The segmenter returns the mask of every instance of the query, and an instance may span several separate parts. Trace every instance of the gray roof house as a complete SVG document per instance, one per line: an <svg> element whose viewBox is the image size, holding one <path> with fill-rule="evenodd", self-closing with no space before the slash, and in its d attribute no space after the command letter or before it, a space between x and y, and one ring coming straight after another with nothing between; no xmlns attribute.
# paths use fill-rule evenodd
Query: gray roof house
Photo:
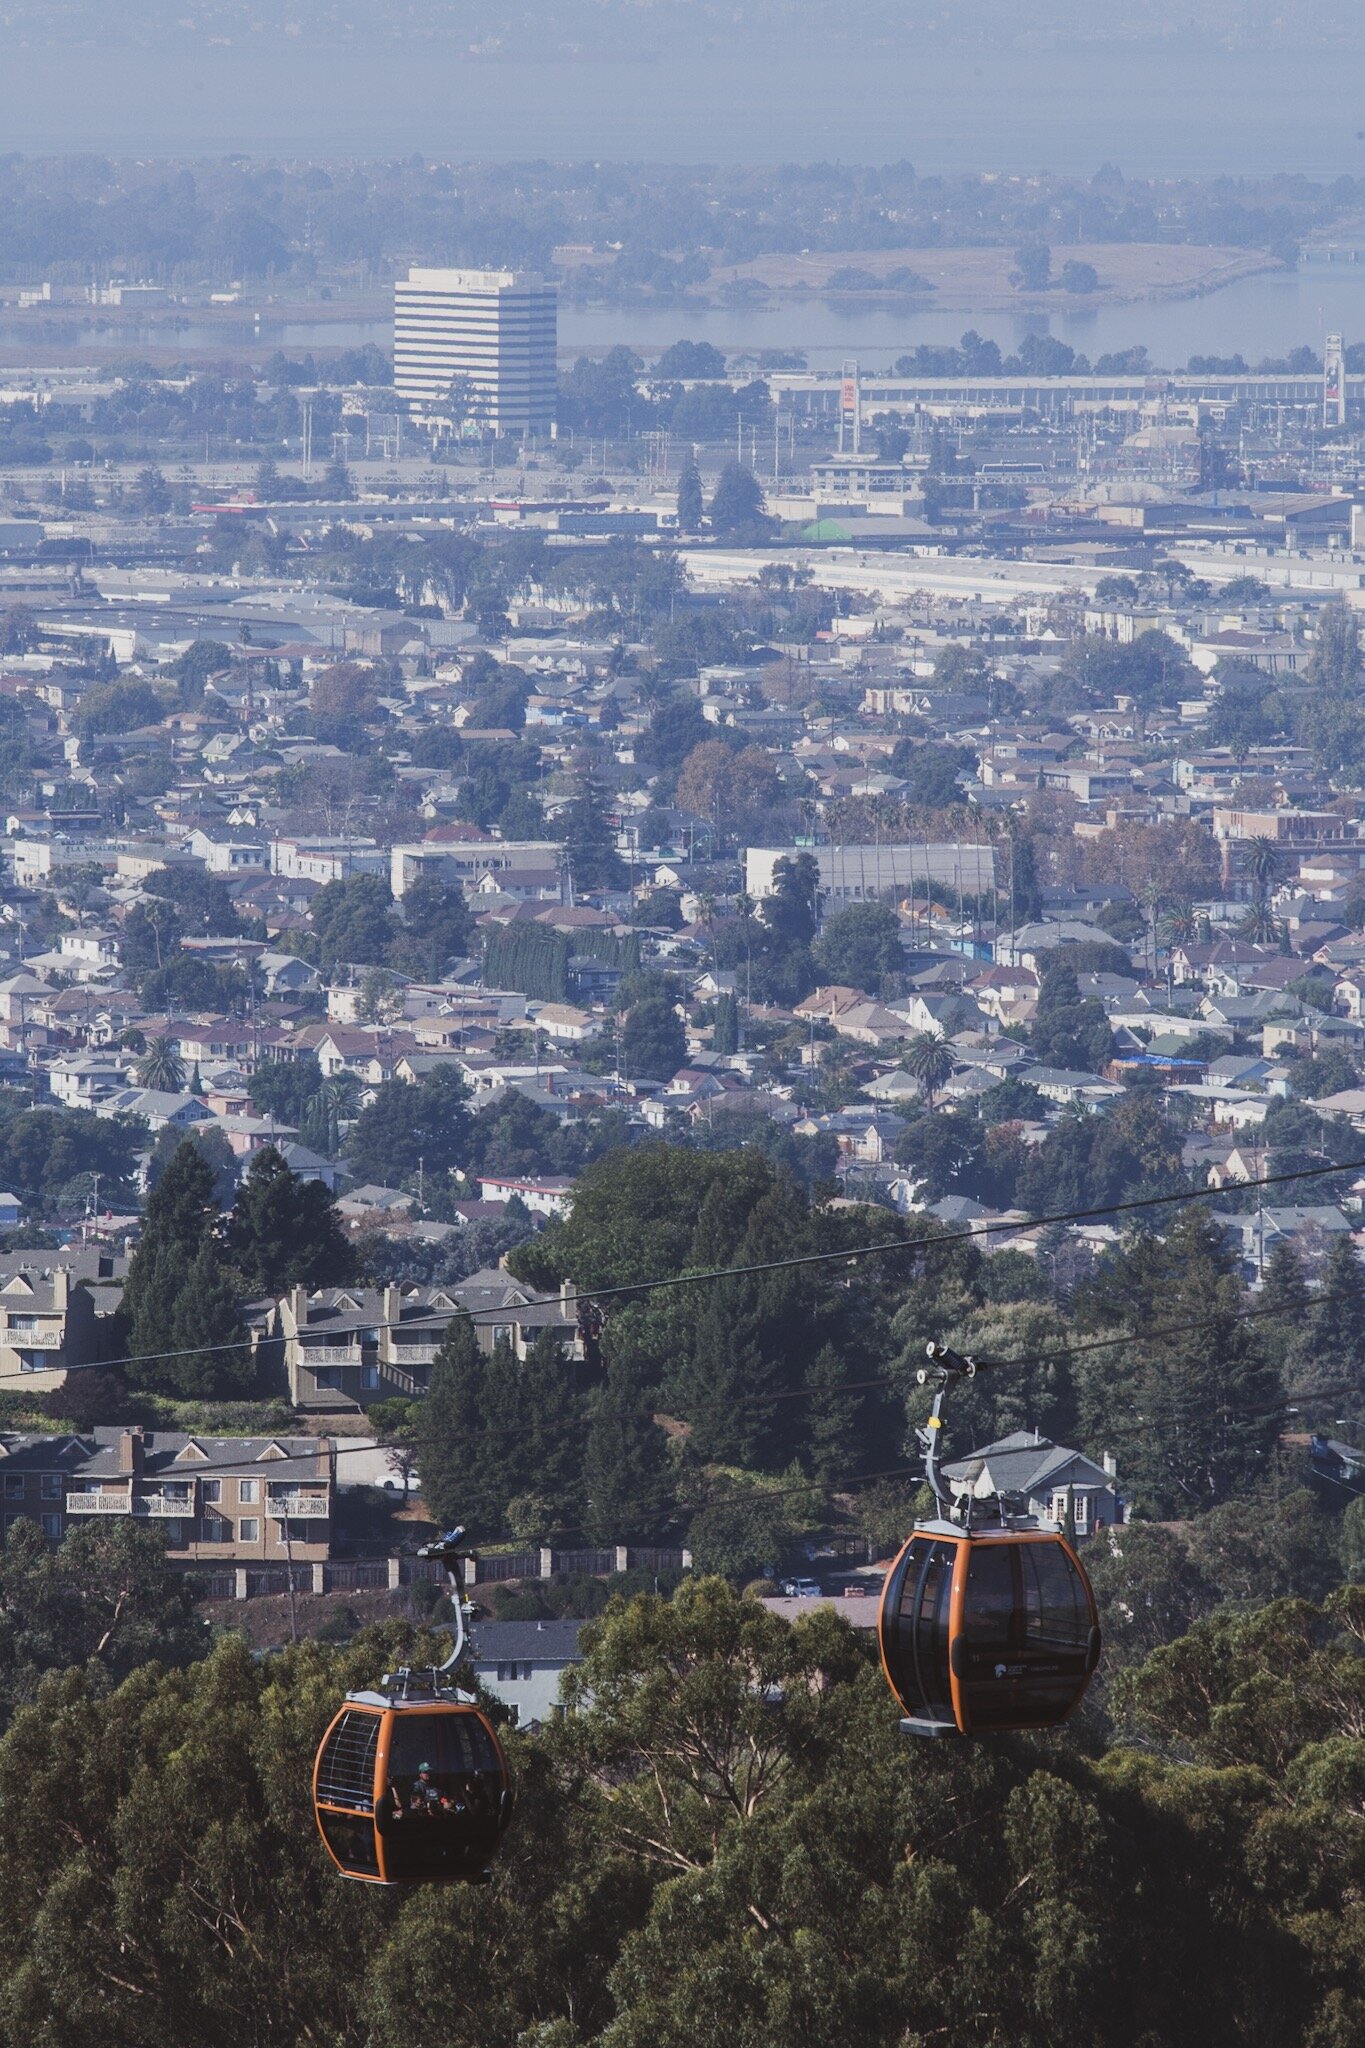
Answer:
<svg viewBox="0 0 1365 2048"><path fill-rule="evenodd" d="M514 1725L522 1727L547 1722L565 1710L560 1703L560 1681L565 1672L582 1661L578 1638L584 1623L578 1620L547 1620L539 1621L478 1621L474 1630L472 1660L475 1674L482 1686L508 1709Z"/></svg>
<svg viewBox="0 0 1365 2048"><path fill-rule="evenodd" d="M1044 1527L1062 1529L1066 1519L1069 1496L1076 1538L1087 1538L1103 1527L1111 1527L1126 1520L1114 1459L1106 1452L1100 1465L1075 1449L1058 1445L1034 1432L1020 1431L943 1465L944 1478L958 1499L1012 1495Z"/></svg>
<svg viewBox="0 0 1365 2048"><path fill-rule="evenodd" d="M1213 1214L1210 1218L1224 1234L1232 1247L1253 1267L1261 1265L1276 1242L1293 1242L1301 1253L1328 1248L1329 1241L1351 1236L1352 1224L1335 1204L1266 1205L1246 1212Z"/></svg>

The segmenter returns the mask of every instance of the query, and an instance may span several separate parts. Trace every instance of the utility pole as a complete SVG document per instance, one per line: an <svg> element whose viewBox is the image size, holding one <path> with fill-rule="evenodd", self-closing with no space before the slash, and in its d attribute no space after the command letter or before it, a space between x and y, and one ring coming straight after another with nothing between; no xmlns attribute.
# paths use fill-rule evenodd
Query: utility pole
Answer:
<svg viewBox="0 0 1365 2048"><path fill-rule="evenodd" d="M283 1525L286 1553L287 1588L290 1618L291 1639L296 1645L298 1640L296 1600L292 1551L292 1533L289 1512L289 1502L286 1495Z"/></svg>

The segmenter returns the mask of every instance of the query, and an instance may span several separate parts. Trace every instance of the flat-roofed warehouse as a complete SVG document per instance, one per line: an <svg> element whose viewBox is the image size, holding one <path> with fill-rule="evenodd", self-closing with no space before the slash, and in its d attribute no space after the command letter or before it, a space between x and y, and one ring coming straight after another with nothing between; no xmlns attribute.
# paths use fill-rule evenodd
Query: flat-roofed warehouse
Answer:
<svg viewBox="0 0 1365 2048"><path fill-rule="evenodd" d="M502 435L548 430L556 410L557 291L543 280L513 271L413 267L395 286L395 389L414 417L460 427L450 395L453 379L466 379L469 403L463 416Z"/></svg>

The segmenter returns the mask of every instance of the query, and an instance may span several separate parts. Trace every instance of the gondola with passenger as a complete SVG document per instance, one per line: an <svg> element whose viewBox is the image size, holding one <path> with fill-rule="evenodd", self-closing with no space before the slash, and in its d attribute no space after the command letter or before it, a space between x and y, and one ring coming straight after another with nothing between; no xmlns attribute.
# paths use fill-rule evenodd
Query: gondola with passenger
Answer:
<svg viewBox="0 0 1365 2048"><path fill-rule="evenodd" d="M931 1367L918 1373L919 1382L936 1387L931 1414L919 1437L925 1452L926 1475L941 1515L917 1525L886 1575L879 1612L879 1638L884 1672L905 1716L901 1727L914 1734L967 1736L1055 1727L1077 1709L1099 1660L1100 1633L1093 1589L1071 1541L998 1499L953 1501L942 1485L937 1461L944 1394L955 1379L975 1377L977 1363L931 1343Z"/></svg>
<svg viewBox="0 0 1365 2048"><path fill-rule="evenodd" d="M506 1758L492 1724L471 1696L456 1690L451 1679L465 1646L463 1560L457 1546L463 1531L455 1530L421 1551L446 1565L455 1617L454 1644L442 1666L386 1673L377 1688L349 1694L325 1733L315 1759L313 1785L316 1821L328 1852L342 1876L376 1885L486 1881L511 1815L511 1783Z"/></svg>

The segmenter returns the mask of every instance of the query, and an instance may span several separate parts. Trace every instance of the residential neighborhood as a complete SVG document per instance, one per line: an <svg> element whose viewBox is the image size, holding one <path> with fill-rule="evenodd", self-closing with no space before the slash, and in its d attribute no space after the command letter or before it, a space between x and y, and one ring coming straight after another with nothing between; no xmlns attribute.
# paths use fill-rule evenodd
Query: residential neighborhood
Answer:
<svg viewBox="0 0 1365 2048"><path fill-rule="evenodd" d="M510 527L473 499L437 540L418 506L293 513L286 541L245 571L161 566L167 515L110 514L158 604L115 633L98 561L68 590L17 554L0 567L0 706L9 738L0 981L0 1393L43 1400L122 1359L131 1337L122 1294L153 1193L183 1141L206 1163L224 1216L263 1162L330 1202L349 1251L324 1285L233 1286L252 1392L324 1434L422 1397L452 1318L468 1317L483 1353L521 1367L548 1341L569 1375L595 1370L596 1324L570 1271L539 1270L536 1237L567 1225L582 1172L622 1148L756 1149L832 1209L887 1209L1029 1262L1042 1294L1083 1284L1123 1236L1104 1202L1146 1186L1208 1188L1207 1219L1253 1298L1278 1255L1315 1288L1330 1261L1365 1249L1365 841L1339 734L1318 732L1315 705L1360 685L1358 620L1342 588L1224 573L1220 540L1164 564L1075 549L1072 574L1016 559L1009 594L969 594L951 563L915 581L902 554L841 582L818 552L554 536L528 501ZM367 608L333 594L322 634L305 547L335 554L344 531L359 559L397 561L420 597L370 646ZM476 569L464 596L439 567L457 542ZM1013 515L976 510L976 532L1000 547ZM1261 659L1278 634L1296 658Z"/></svg>

